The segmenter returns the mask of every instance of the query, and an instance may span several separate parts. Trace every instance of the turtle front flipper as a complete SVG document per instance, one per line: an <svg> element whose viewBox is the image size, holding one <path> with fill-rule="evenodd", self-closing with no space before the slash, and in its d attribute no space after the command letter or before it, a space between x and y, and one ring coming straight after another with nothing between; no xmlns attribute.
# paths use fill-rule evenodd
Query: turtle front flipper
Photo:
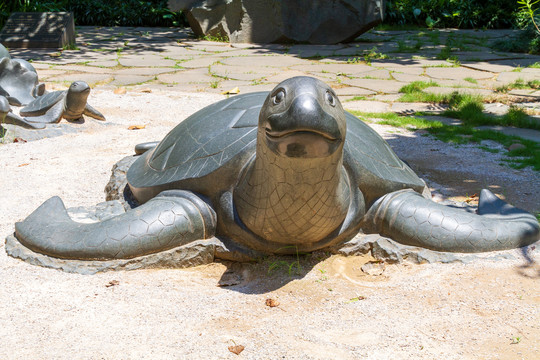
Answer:
<svg viewBox="0 0 540 360"><path fill-rule="evenodd" d="M366 215L364 219L363 229L371 233L377 233L391 238L403 244L422 247L438 251L461 252L480 252L510 249L526 246L533 243L539 239L540 227L535 217L526 211L516 208L499 199L488 190L484 189L480 195L479 208L479 215L467 212L462 209L441 205L425 198L411 190L403 190L387 194L375 202Z"/></svg>
<svg viewBox="0 0 540 360"><path fill-rule="evenodd" d="M41 123L32 123L21 117L12 112L8 112L6 115L4 122L10 124L21 126L25 128L34 129L41 129L45 128L45 124Z"/></svg>
<svg viewBox="0 0 540 360"><path fill-rule="evenodd" d="M41 115L30 113L24 112L23 109L20 112L21 115L25 116L25 120L32 123L41 123L45 124L50 123L58 123L61 121L64 111L63 102L59 101L53 106L47 110L47 112Z"/></svg>
<svg viewBox="0 0 540 360"><path fill-rule="evenodd" d="M216 223L216 213L201 198L189 191L169 190L161 193L146 203L132 210L101 222L86 224L75 222L69 216L63 203L59 197L53 197L44 203L23 221L15 224L15 235L19 242L32 251L53 257L67 259L94 260L128 259L175 248L196 240L211 238L214 234Z"/></svg>
<svg viewBox="0 0 540 360"><path fill-rule="evenodd" d="M103 114L87 103L84 110L83 114L87 116L91 117L95 119L105 121L105 118Z"/></svg>

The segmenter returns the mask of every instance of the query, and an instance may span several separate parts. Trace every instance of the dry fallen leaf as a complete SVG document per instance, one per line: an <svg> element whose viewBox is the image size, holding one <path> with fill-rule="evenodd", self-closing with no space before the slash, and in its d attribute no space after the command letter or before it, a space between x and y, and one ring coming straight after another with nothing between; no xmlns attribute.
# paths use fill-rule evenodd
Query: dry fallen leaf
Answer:
<svg viewBox="0 0 540 360"><path fill-rule="evenodd" d="M117 87L114 91L113 90L114 94L125 94L127 92L126 88L122 87L118 88Z"/></svg>
<svg viewBox="0 0 540 360"><path fill-rule="evenodd" d="M25 163L18 165L18 167L21 167L29 165L29 163Z"/></svg>
<svg viewBox="0 0 540 360"><path fill-rule="evenodd" d="M107 284L104 286L109 287L120 285L119 284L121 283L117 280L112 280Z"/></svg>
<svg viewBox="0 0 540 360"><path fill-rule="evenodd" d="M133 125L128 127L128 130L136 130L143 129L147 126L145 125Z"/></svg>
<svg viewBox="0 0 540 360"><path fill-rule="evenodd" d="M233 346L229 346L228 349L231 352L237 355L238 355L243 351L245 347L241 345L235 345Z"/></svg>
<svg viewBox="0 0 540 360"><path fill-rule="evenodd" d="M19 137L15 137L17 138L14 138L13 142L16 143L25 143L28 141L24 139Z"/></svg>
<svg viewBox="0 0 540 360"><path fill-rule="evenodd" d="M152 93L152 90L148 88L145 88L138 90L143 93Z"/></svg>
<svg viewBox="0 0 540 360"><path fill-rule="evenodd" d="M239 94L240 92L240 91L239 87L235 87L235 88L222 92L221 94L225 95L230 94Z"/></svg>
<svg viewBox="0 0 540 360"><path fill-rule="evenodd" d="M276 307L280 305L279 301L278 301L274 299L269 298L267 299L266 300L265 304L270 307Z"/></svg>
<svg viewBox="0 0 540 360"><path fill-rule="evenodd" d="M478 196L476 193L471 196L467 196L465 200L465 202L469 203L473 201L477 200Z"/></svg>

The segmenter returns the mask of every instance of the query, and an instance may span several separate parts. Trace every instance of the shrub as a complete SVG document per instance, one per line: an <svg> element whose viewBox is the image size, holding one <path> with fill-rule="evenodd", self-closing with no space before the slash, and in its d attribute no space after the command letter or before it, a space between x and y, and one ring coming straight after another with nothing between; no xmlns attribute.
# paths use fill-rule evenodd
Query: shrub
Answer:
<svg viewBox="0 0 540 360"><path fill-rule="evenodd" d="M511 28L515 23L515 15L517 12L516 0L387 0L385 23L397 25L414 24L421 26L441 28L447 27L460 28L486 28L490 29Z"/></svg>
<svg viewBox="0 0 540 360"><path fill-rule="evenodd" d="M0 2L0 27L2 27L9 16L13 12L41 12L70 11L74 13L75 25L113 26L179 26L184 27L188 25L185 16L182 12L172 12L167 7L167 0L53 0L36 1L26 0L12 0L7 2Z"/></svg>

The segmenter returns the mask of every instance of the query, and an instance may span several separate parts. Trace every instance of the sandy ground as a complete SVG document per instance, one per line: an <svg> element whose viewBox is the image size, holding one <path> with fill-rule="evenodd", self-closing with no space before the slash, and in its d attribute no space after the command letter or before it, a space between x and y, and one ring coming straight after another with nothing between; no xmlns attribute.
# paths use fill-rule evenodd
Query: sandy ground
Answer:
<svg viewBox="0 0 540 360"><path fill-rule="evenodd" d="M295 258L268 259L255 264L233 264L221 263L183 270L174 269L110 272L87 276L36 267L10 257L0 250L0 359L359 359L540 359L540 271L538 251L531 258L517 251L506 252L513 260L479 260L469 264L387 265L381 276L368 276L360 268L370 257L343 257L318 254L299 260L300 269L296 271ZM223 97L211 94L185 94L154 89L150 94L135 90L120 96L104 90L91 93L90 102L108 117L104 123L88 118L84 124L73 125L79 132L32 142L0 145L0 238L13 232L13 223L22 219L49 197L59 194L68 206L91 205L102 201L112 165L125 155L131 154L134 144L160 139L180 120L202 107ZM441 197L463 198L487 186L516 205L531 211L539 211L539 175L529 170L515 170L499 165L501 155L489 153L470 146L454 147L406 130L374 125L400 155L416 170ZM227 349L235 344L244 346L244 351L236 355ZM128 130L129 125L147 125L143 130ZM280 302L276 307L266 306L267 298ZM221 283L236 283L232 286L217 286Z"/></svg>

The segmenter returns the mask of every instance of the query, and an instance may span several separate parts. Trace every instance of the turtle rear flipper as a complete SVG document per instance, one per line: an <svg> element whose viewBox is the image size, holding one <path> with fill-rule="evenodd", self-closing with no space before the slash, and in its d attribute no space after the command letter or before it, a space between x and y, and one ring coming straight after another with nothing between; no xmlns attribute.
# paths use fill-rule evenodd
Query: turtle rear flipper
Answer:
<svg viewBox="0 0 540 360"><path fill-rule="evenodd" d="M499 199L488 190L484 189L480 196L479 215L467 212L462 209L441 205L423 197L419 194L410 190L402 190L388 194L377 200L365 216L363 229L367 232L379 233L406 245L418 246L438 251L461 252L479 252L512 249L529 245L539 240L540 227L535 217L526 211L516 208Z"/></svg>
<svg viewBox="0 0 540 360"><path fill-rule="evenodd" d="M106 121L104 115L87 103L85 109L83 113L84 115L89 116L98 120Z"/></svg>
<svg viewBox="0 0 540 360"><path fill-rule="evenodd" d="M69 216L63 203L59 197L50 198L23 221L15 224L15 234L20 243L32 251L54 257L66 259L97 260L127 259L175 248L197 240L210 238L215 234L216 216L213 210L198 196L188 191L170 190L162 193L146 203L135 209L101 222L86 224L75 222Z"/></svg>

